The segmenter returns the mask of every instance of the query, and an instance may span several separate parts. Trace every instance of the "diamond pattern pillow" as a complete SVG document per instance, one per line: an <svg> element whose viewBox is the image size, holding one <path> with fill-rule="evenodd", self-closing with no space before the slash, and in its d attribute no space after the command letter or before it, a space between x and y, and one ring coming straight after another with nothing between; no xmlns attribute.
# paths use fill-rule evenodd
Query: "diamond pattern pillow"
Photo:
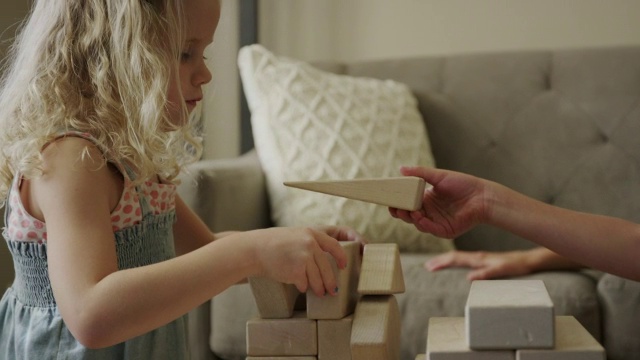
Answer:
<svg viewBox="0 0 640 360"><path fill-rule="evenodd" d="M392 218L386 207L324 194L285 187L282 181L329 180L399 176L399 166L404 165L434 166L424 123L417 109L417 103L407 86L394 81L352 77L324 72L300 61L276 56L260 45L252 45L240 49L238 62L243 85L250 109L255 146L266 177L274 223L279 226L321 225L347 225L362 233L372 242L393 242L398 244L402 251L438 252L453 249L453 242L417 231L413 226Z"/></svg>

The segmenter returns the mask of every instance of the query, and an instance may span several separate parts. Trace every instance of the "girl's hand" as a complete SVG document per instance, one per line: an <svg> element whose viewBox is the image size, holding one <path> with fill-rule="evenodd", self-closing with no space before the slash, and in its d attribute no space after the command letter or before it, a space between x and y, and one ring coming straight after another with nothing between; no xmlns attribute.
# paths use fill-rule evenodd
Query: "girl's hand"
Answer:
<svg viewBox="0 0 640 360"><path fill-rule="evenodd" d="M467 267L473 269L467 274L467 279L471 281L476 280L483 280L524 275L531 273L532 271L529 265L529 257L526 252L519 251L503 252L481 252L451 251L432 258L424 263L425 270L436 271L447 268L454 267Z"/></svg>
<svg viewBox="0 0 640 360"><path fill-rule="evenodd" d="M432 168L416 167L403 167L400 172L406 176L414 176L422 178L433 186L425 191L421 210L410 211L393 208L389 209L391 215L415 226L418 230L431 233L437 236L447 238L454 238L472 228L486 219L487 206L485 197L487 182L475 177L460 173Z"/></svg>
<svg viewBox="0 0 640 360"><path fill-rule="evenodd" d="M312 228L271 228L263 230L255 230L261 232L259 244L256 248L256 256L261 273L283 283L294 284L300 292L306 292L309 287L317 296L322 296L327 292L335 296L337 282L330 263L325 251L335 258L338 268L343 269L346 265L347 259L344 251L336 239L324 231ZM339 231L337 236L343 236L346 234Z"/></svg>
<svg viewBox="0 0 640 360"><path fill-rule="evenodd" d="M340 241L354 241L359 242L363 245L367 244L368 240L363 236L355 230L349 227L343 226L321 226L315 228L318 230L324 232L330 236Z"/></svg>

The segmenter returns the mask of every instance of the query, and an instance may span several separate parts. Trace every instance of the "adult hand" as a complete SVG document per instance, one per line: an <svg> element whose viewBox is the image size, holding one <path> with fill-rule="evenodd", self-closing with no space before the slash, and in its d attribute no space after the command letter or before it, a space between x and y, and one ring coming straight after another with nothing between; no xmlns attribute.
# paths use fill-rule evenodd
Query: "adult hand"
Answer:
<svg viewBox="0 0 640 360"><path fill-rule="evenodd" d="M489 252L479 251L475 252L457 251L451 251L432 258L424 263L424 267L430 271L436 271L447 268L454 267L467 267L472 269L467 276L468 281L483 280L524 275L531 273L530 260L527 252L518 251L504 252Z"/></svg>
<svg viewBox="0 0 640 360"><path fill-rule="evenodd" d="M487 208L485 196L485 189L487 182L473 176L455 172L431 168L419 167L403 167L400 172L406 176L414 176L422 178L432 186L425 191L421 208L415 211L410 211L393 208L389 209L391 215L415 226L418 230L431 233L437 236L447 238L454 238L485 220Z"/></svg>

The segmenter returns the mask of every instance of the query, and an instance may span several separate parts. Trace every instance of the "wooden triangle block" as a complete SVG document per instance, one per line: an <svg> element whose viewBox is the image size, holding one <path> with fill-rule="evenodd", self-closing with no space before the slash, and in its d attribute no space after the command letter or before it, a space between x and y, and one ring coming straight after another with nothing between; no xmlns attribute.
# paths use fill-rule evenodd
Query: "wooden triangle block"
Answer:
<svg viewBox="0 0 640 360"><path fill-rule="evenodd" d="M360 277L358 287L358 292L362 295L383 295L401 293L405 292L405 287L400 258L398 244L387 243L385 244L367 244L364 248Z"/></svg>
<svg viewBox="0 0 640 360"><path fill-rule="evenodd" d="M413 211L421 207L426 182L421 178L415 177L393 177L389 178L359 179L347 180L308 181L294 182L285 182L283 185L296 188L368 202L395 208Z"/></svg>

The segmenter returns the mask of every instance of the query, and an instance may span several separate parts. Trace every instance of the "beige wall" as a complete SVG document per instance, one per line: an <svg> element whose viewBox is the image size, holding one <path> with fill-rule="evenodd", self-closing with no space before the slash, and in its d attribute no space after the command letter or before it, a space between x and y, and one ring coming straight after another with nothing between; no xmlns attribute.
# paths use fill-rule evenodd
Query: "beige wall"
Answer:
<svg viewBox="0 0 640 360"><path fill-rule="evenodd" d="M361 60L421 55L461 53L484 51L578 47L629 44L640 45L640 1L634 0L388 0L288 0L264 1L260 1L260 42L277 53L309 60Z"/></svg>
<svg viewBox="0 0 640 360"><path fill-rule="evenodd" d="M0 3L0 59L4 59L5 55L19 22L26 16L29 8L30 1L4 1ZM7 248L5 244L0 244L0 294L10 283L14 278L13 264ZM3 216L0 216L0 226L4 226ZM4 209L0 207L0 215L4 215Z"/></svg>
<svg viewBox="0 0 640 360"><path fill-rule="evenodd" d="M208 49L206 56L209 60L209 66L213 75L213 80L206 88L202 108L204 119L205 141L204 158L211 159L236 157L240 151L240 103L239 99L240 87L236 62L236 55L238 51L239 28L237 20L239 16L239 5L237 0L221 0L221 18L215 35L214 42Z"/></svg>

